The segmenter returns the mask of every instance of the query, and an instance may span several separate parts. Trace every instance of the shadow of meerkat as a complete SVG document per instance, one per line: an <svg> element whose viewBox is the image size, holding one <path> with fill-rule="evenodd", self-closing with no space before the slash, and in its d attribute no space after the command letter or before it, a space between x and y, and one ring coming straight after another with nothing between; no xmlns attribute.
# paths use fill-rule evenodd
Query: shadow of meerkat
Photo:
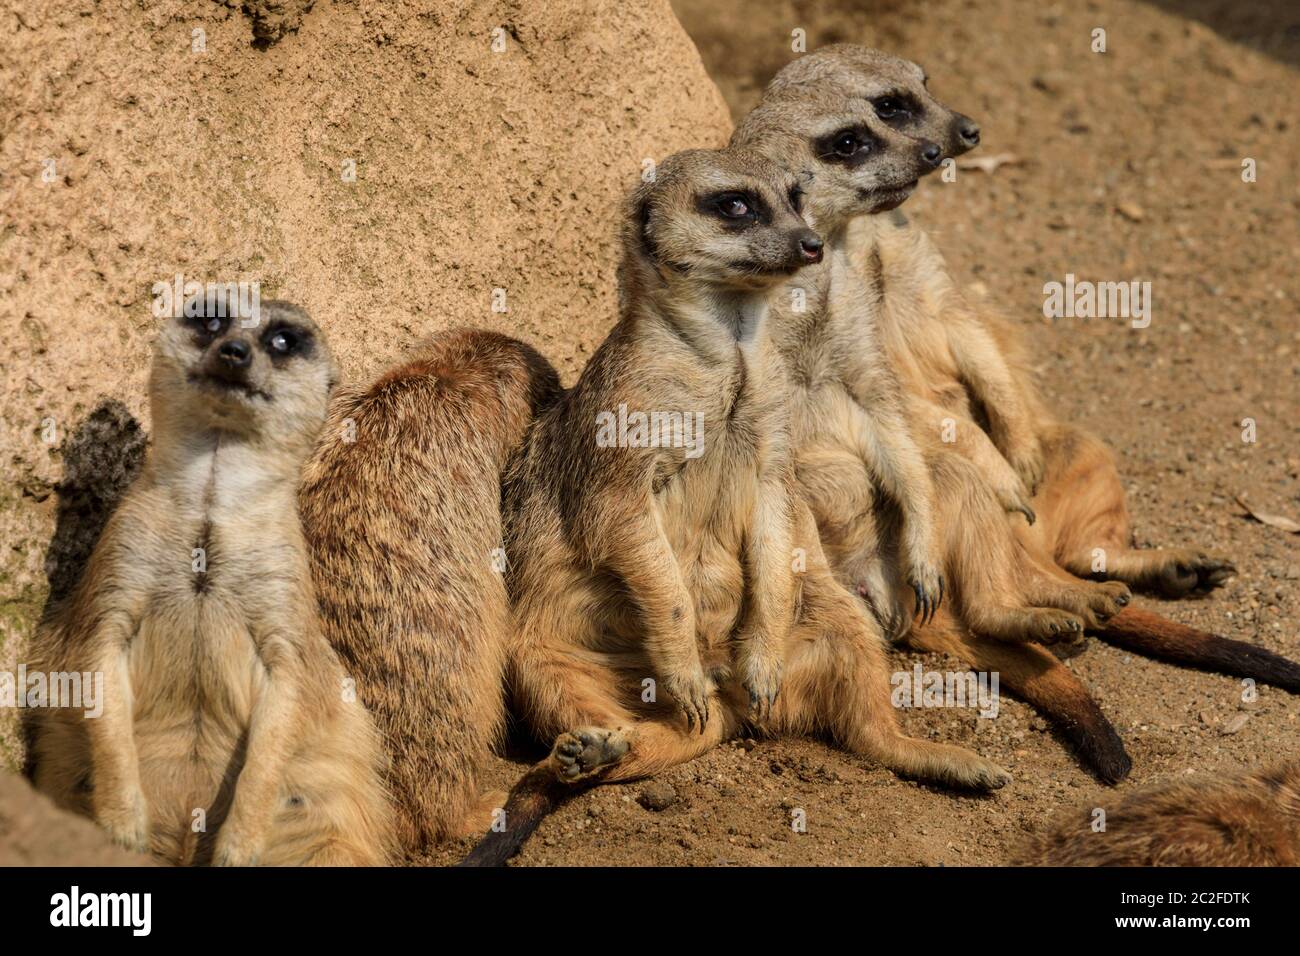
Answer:
<svg viewBox="0 0 1300 956"><path fill-rule="evenodd" d="M61 448L64 475L55 488L58 501L55 529L46 551L44 568L49 590L40 619L47 620L78 583L105 526L142 468L149 439L140 423L120 400L104 399L74 429ZM21 733L27 756L23 772L30 778L34 770L31 754L34 712L26 708L21 711Z"/></svg>

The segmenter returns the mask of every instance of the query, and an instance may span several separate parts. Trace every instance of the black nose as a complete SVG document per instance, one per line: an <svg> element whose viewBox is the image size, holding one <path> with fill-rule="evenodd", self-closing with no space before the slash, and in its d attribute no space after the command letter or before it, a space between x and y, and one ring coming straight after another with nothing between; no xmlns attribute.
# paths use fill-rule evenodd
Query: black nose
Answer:
<svg viewBox="0 0 1300 956"><path fill-rule="evenodd" d="M920 155L922 162L929 167L933 168L938 166L942 158L943 153L942 149L939 145L932 142L922 141Z"/></svg>
<svg viewBox="0 0 1300 956"><path fill-rule="evenodd" d="M223 365L231 369L239 369L246 368L251 362L251 349L247 342L242 339L231 339L221 344L218 351L218 356Z"/></svg>
<svg viewBox="0 0 1300 956"><path fill-rule="evenodd" d="M800 248L804 260L810 263L816 263L821 261L822 257L823 242L821 238L815 234L810 233L800 238L799 244Z"/></svg>
<svg viewBox="0 0 1300 956"><path fill-rule="evenodd" d="M961 117L958 128L958 134L965 145L972 147L976 145L980 142L980 127L972 120L965 117Z"/></svg>

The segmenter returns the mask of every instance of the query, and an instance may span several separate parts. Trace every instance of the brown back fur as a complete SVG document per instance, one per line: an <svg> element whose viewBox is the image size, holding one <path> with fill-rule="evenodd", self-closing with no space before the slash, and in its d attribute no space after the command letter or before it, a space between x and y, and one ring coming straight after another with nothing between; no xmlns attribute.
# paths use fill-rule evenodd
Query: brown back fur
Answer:
<svg viewBox="0 0 1300 956"><path fill-rule="evenodd" d="M459 329L434 338L406 364L389 370L368 386L343 390L332 403L323 441L305 468L300 500L325 632L380 728L391 761L387 777L394 796L400 843L415 852L432 842L487 827L476 782L484 762L501 736L504 723L503 668L510 623L501 560L500 474L510 451L520 442L536 411L559 394L558 377L547 361L528 345L494 333Z"/></svg>

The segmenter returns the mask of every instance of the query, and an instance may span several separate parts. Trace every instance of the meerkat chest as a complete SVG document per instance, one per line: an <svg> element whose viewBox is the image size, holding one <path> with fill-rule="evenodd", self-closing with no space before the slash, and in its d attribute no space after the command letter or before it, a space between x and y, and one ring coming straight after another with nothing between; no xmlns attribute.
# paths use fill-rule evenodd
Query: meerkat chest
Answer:
<svg viewBox="0 0 1300 956"><path fill-rule="evenodd" d="M295 576L303 572L276 516L257 510L230 511L216 502L190 512L180 511L159 535L160 541L150 562L151 589L144 613L128 648L128 668L136 707L137 729L145 738L152 732L204 733L209 741L224 740L227 745L245 731L254 700L268 675L261 641L296 604Z"/></svg>

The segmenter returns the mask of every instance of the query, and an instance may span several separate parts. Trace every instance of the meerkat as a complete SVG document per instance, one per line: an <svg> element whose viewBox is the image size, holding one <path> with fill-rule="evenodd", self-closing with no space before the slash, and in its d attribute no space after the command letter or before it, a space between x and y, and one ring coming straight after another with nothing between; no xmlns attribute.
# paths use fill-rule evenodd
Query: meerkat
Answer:
<svg viewBox="0 0 1300 956"><path fill-rule="evenodd" d="M810 157L791 130L814 115L831 116L848 101L871 108L886 126L929 135L948 152L963 151L979 139L971 119L948 111L928 97L919 67L870 51L858 61L891 66L867 85L821 87L775 81L754 119L742 121L737 136L775 139L773 158L803 164L812 175L809 199L856 210L848 228L849 272L871 280L852 297L871 304L873 319L849 324L863 335L855 347L870 354L884 346L890 364L899 371L919 443L933 446L944 422L962 421L957 442L942 449L964 453L974 471L951 454L929 459L935 474L937 523L948 532L948 575L957 580L959 621L944 613L911 627L906 641L920 649L951 652L983 668L1001 671L1005 684L1052 718L1079 747L1085 759L1106 781L1115 782L1132 766L1117 735L1086 690L1060 662L1040 648L981 641L968 627L1002 639L1016 634L1001 622L1015 621L1020 603L1043 604L1066 610L1109 642L1168 660L1259 679L1293 690L1300 687L1300 667L1276 654L1187 627L1127 605L1127 587L1110 581L1100 593L1058 564L1053 553L1032 539L1008 540L1036 522L1010 461L975 421L970 394L991 405L998 390L1014 392L1030 378L1013 336L982 331L982 316L965 308L933 247L905 246L916 263L888 248L865 269L856 261L855 228L860 221L895 220L897 211L862 215L860 196L833 188L845 165ZM826 547L838 571L852 575L846 557L888 545L888 535L856 541L842 532L871 502L850 455L838 460L824 456L801 474L807 488L830 503L841 499L822 523ZM1110 472L1098 478L1102 497L1122 494L1111 458L1088 454L1081 457L1073 485L1087 490L1087 471L1104 459ZM1087 435L1065 427L1046 432L1048 474L1066 457L1057 453L1062 433L1100 449ZM836 55L816 54L786 68L798 76L811 59L822 77L847 69ZM886 619L906 622L907 588L888 591ZM1025 407L1036 416L1041 405L1032 390L1003 404L1017 410L1009 420L1022 422ZM990 490L1007 510L1022 512L1027 520L1000 520L987 499ZM1040 496L1062 497L1071 486L1054 480L1040 483ZM1000 431L1003 443L1019 429L1013 423ZM928 241L919 229L903 226L920 242ZM994 385L971 383L982 375Z"/></svg>
<svg viewBox="0 0 1300 956"><path fill-rule="evenodd" d="M457 330L437 336L404 364L384 372L372 385L340 389L331 405L325 436L305 468L299 499L324 630L377 723L389 757L388 784L393 797L399 844L410 854L446 838L484 832L506 795L479 792L477 779L505 724L504 675L505 649L510 625L500 513L500 477L507 458L538 410L559 394L559 377L543 356L522 342L487 331Z"/></svg>
<svg viewBox="0 0 1300 956"><path fill-rule="evenodd" d="M1232 774L1222 778L1201 777L1178 780L1125 795L1116 807L1106 808L1102 819L1094 806L1071 811L1020 846L1012 862L1021 865L1084 866L1300 866L1300 762L1292 761L1273 767ZM1096 827L1104 818L1104 830Z"/></svg>
<svg viewBox="0 0 1300 956"><path fill-rule="evenodd" d="M868 283L883 282L892 292L881 325L882 339L909 391L930 400L933 409L967 424L983 420L993 445L974 435L959 447L981 466L1005 503L1013 504L1017 495L1008 481L1008 467L1021 479L1037 519L1022 534L1078 577L1101 576L1169 596L1217 587L1236 571L1229 559L1188 548L1138 549L1130 548L1131 528L1114 459L1102 443L1085 431L1057 421L1039 395L1023 346L1008 323L990 311L971 309L953 283L947 265L926 234L898 214L857 218L851 228L849 242ZM969 118L942 105L927 91L928 76L918 64L870 48L837 43L801 57L780 70L765 90L764 99L795 100L811 90L831 91L868 102L882 122L898 131L941 144L946 160L979 144L980 128ZM1105 567L1097 565L1096 548L1105 553Z"/></svg>
<svg viewBox="0 0 1300 956"><path fill-rule="evenodd" d="M37 631L35 670L103 676L100 716L70 706L44 712L35 732L35 785L62 806L89 814L121 845L174 863L234 865L378 865L388 860L391 820L382 782L377 734L362 704L346 700L343 671L321 633L295 498L301 468L323 423L336 369L323 335L304 310L285 302L263 302L254 323L201 301L164 325L155 348L150 383L153 441L143 470L111 517L76 588Z"/></svg>
<svg viewBox="0 0 1300 956"><path fill-rule="evenodd" d="M974 465L911 424L917 417L874 335L881 295L863 284L848 259L847 229L854 216L881 211L906 199L919 176L934 167L938 145L902 135L881 123L868 103L810 89L791 101L768 100L741 122L732 141L756 150L803 176L808 216L826 236L828 262L793 279L787 296L776 298L774 333L788 369L798 485L816 518L824 549L841 582L866 598L896 640L922 632L934 643L982 639L981 669L1003 671L1005 663L1030 665L1009 667L1006 684L1049 712L1089 758L1112 776L1128 771L1122 742L1095 702L1050 653L1038 648L1006 652L1000 644L1031 641L1045 643L1082 636L1084 628L1106 621L1128 602L1128 589L1119 583L1095 584L1037 570L1017 546L1000 502ZM919 602L905 582L905 546L898 508L883 507L868 442L863 441L858 423L867 417L885 421L888 428L916 440L937 504L933 516L942 568L952 599L939 613L927 608L911 623ZM910 166L899 158L919 155L919 165Z"/></svg>
<svg viewBox="0 0 1300 956"><path fill-rule="evenodd" d="M962 748L911 739L900 733L889 697L883 635L860 602L833 578L821 549L812 515L793 487L784 366L773 343L768 314L772 293L796 271L820 261L823 243L797 212L802 197L796 177L748 150L690 150L668 158L634 195L624 231L623 306L619 321L566 396L540 416L506 473L504 511L516 634L511 650L511 681L518 713L553 751L511 796L505 832L489 834L467 862L500 862L514 850L567 785L634 780L694 758L754 720L776 733L826 732L840 745L903 773L964 788L993 789L1010 779L999 767ZM612 418L654 413L660 422L690 422L694 433L611 430Z"/></svg>

